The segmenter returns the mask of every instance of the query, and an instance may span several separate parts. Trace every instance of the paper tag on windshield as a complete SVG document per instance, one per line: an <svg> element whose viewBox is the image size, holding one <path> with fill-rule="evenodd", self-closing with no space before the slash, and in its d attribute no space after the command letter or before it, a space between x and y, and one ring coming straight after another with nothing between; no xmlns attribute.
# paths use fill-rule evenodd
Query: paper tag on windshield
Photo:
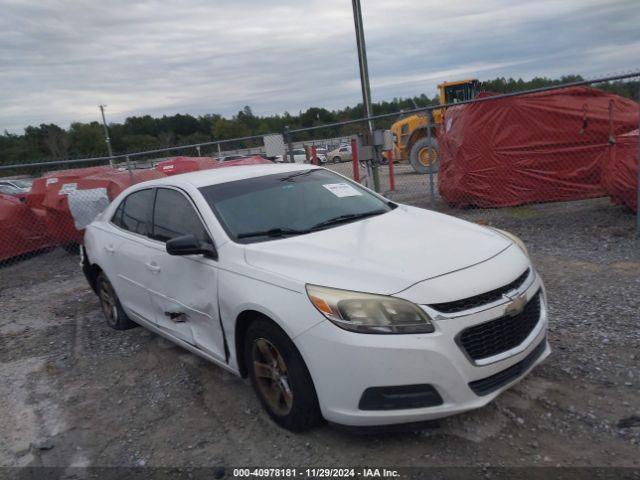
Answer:
<svg viewBox="0 0 640 480"><path fill-rule="evenodd" d="M53 184L58 182L58 178L54 177L50 178L49 177L46 181L46 185L49 186L47 185Z"/></svg>
<svg viewBox="0 0 640 480"><path fill-rule="evenodd" d="M338 197L345 197L360 196L363 194L357 190L350 185L346 183L337 183L333 184L325 184L322 186Z"/></svg>

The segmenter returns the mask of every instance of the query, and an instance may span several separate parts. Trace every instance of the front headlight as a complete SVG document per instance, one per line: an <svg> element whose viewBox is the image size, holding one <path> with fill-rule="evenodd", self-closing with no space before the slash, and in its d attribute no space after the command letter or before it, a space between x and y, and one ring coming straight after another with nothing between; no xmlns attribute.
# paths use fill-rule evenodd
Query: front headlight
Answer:
<svg viewBox="0 0 640 480"><path fill-rule="evenodd" d="M306 285L307 293L311 302L326 318L336 325L347 330L361 333L386 334L433 333L435 329L428 315L418 306L408 301L388 296L363 293L311 285Z"/></svg>
<svg viewBox="0 0 640 480"><path fill-rule="evenodd" d="M488 227L500 234L504 236L512 241L524 252L527 257L529 257L529 253L527 248L524 243L520 238L509 232L493 227Z"/></svg>

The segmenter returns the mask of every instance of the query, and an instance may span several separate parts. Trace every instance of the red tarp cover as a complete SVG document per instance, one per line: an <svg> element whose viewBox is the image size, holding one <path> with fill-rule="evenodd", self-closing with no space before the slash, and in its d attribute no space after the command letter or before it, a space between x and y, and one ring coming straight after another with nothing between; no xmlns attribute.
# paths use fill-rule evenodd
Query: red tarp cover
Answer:
<svg viewBox="0 0 640 480"><path fill-rule="evenodd" d="M640 147L640 130L636 130L625 134L617 136L615 144L610 147L608 155L603 165L602 174L602 183L607 193L615 203L624 204L636 212L638 208L637 199L637 192L638 154Z"/></svg>
<svg viewBox="0 0 640 480"><path fill-rule="evenodd" d="M208 169L218 168L239 165L249 165L271 163L272 162L260 156L248 156L244 158L222 162L212 157L189 157L181 156L174 159L161 162L156 165L156 170L167 175L173 175Z"/></svg>
<svg viewBox="0 0 640 480"><path fill-rule="evenodd" d="M83 235L75 227L74 222L68 207L67 194L76 190L78 180L87 176L114 170L107 166L92 167L49 172L42 177L35 180L31 190L27 196L27 203L43 220L47 228L47 234L54 244L63 245L81 243Z"/></svg>
<svg viewBox="0 0 640 480"><path fill-rule="evenodd" d="M34 180L31 190L27 195L27 204L31 207L41 208L43 203L47 190L51 189L57 191L60 189L61 185L69 181L102 172L112 170L109 166L98 166L91 167L48 172L41 177Z"/></svg>
<svg viewBox="0 0 640 480"><path fill-rule="evenodd" d="M214 157L194 157L180 156L170 160L168 160L158 163L155 168L158 171L166 175L173 175L196 171L206 169L213 168L218 162Z"/></svg>
<svg viewBox="0 0 640 480"><path fill-rule="evenodd" d="M88 176L111 173L115 175L119 172L107 166L92 167L49 172L34 181L31 191L27 195L27 204L42 221L46 225L47 235L55 245L64 245L82 242L82 233L76 229L68 206L67 195L76 190L81 179Z"/></svg>
<svg viewBox="0 0 640 480"><path fill-rule="evenodd" d="M639 106L636 102L589 87L574 87L551 92L532 94L460 106L447 109L439 137L441 161L438 181L441 197L450 204L457 206L501 207L541 201L562 201L597 197L605 194L600 181L600 159L612 136L634 130L638 124ZM612 109L611 122L609 112L610 104Z"/></svg>
<svg viewBox="0 0 640 480"><path fill-rule="evenodd" d="M40 217L35 213L26 205L16 198L6 195L0 194L0 262L13 257L41 249L51 245L46 234L46 229Z"/></svg>
<svg viewBox="0 0 640 480"><path fill-rule="evenodd" d="M131 174L126 170L112 170L99 173L78 180L77 185L77 190L85 190L99 188L105 188L109 197L109 201L113 201L121 192L130 186L139 183L160 178L167 176L156 169L139 169L137 170L132 170Z"/></svg>

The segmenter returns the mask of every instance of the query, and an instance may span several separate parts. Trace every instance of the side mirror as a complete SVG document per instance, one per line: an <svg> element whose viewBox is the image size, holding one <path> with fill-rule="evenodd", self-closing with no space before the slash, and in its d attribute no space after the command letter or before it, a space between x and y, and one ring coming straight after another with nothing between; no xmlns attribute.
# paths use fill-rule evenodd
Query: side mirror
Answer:
<svg viewBox="0 0 640 480"><path fill-rule="evenodd" d="M209 258L217 259L217 253L214 246L209 243L201 242L193 235L185 235L171 239L166 242L166 250L168 254L173 255L180 256L201 254Z"/></svg>

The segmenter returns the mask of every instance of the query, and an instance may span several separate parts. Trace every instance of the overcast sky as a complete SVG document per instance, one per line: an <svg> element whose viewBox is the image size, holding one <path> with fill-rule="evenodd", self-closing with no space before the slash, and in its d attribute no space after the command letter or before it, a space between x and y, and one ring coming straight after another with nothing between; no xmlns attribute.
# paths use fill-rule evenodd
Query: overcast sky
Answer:
<svg viewBox="0 0 640 480"><path fill-rule="evenodd" d="M119 121L133 114L218 113L229 116L248 104L256 114L296 113L311 106L335 108L356 104L361 99L351 4L350 0L147 0L0 0L0 129L19 133L27 124L56 123L67 128L71 121L90 121L99 119L98 103L107 104L108 120ZM437 82L472 77L487 79L499 76L529 78L542 75L554 77L566 74L597 76L640 69L640 7L637 0L362 0L373 99L378 100L424 93L433 96Z"/></svg>

